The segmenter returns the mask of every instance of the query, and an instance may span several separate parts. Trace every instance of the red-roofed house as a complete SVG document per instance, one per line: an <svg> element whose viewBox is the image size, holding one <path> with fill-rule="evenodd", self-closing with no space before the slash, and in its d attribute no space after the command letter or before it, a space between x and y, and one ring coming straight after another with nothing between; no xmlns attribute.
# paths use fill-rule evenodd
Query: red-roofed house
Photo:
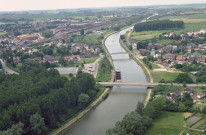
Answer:
<svg viewBox="0 0 206 135"><path fill-rule="evenodd" d="M181 61L186 61L187 57L183 55L178 55L176 58L176 60Z"/></svg>

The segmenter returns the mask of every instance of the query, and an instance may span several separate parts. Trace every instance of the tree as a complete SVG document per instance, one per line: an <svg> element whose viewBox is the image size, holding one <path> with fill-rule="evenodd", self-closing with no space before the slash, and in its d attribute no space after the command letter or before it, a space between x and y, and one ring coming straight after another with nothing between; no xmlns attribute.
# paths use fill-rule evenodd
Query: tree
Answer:
<svg viewBox="0 0 206 135"><path fill-rule="evenodd" d="M125 37L124 35L120 35L120 39L122 40L126 38Z"/></svg>
<svg viewBox="0 0 206 135"><path fill-rule="evenodd" d="M81 29L80 31L80 35L84 35L84 29Z"/></svg>
<svg viewBox="0 0 206 135"><path fill-rule="evenodd" d="M180 112L182 112L186 111L187 108L186 107L182 102L180 102L178 108Z"/></svg>
<svg viewBox="0 0 206 135"><path fill-rule="evenodd" d="M22 135L23 134L23 130L24 124L20 122L17 124L13 124L10 129L9 129L5 131L0 131L0 135Z"/></svg>
<svg viewBox="0 0 206 135"><path fill-rule="evenodd" d="M89 97L90 98L87 94L81 93L78 97L78 102L81 106L85 106L89 101Z"/></svg>
<svg viewBox="0 0 206 135"><path fill-rule="evenodd" d="M193 82L192 78L187 74L189 73L180 73L174 81L178 83L183 83L184 82L189 83L193 83Z"/></svg>
<svg viewBox="0 0 206 135"><path fill-rule="evenodd" d="M150 118L146 116L142 116L139 114L133 111L134 112L129 113L125 115L122 121L116 123L115 128L111 129L106 132L106 135L144 135L146 130L151 124L152 121L151 118Z"/></svg>
<svg viewBox="0 0 206 135"><path fill-rule="evenodd" d="M143 114L144 106L144 104L143 103L139 101L138 103L135 111L141 115Z"/></svg>
<svg viewBox="0 0 206 135"><path fill-rule="evenodd" d="M65 62L63 57L61 56L59 60L59 64L64 65L62 66L66 66L66 62Z"/></svg>
<svg viewBox="0 0 206 135"><path fill-rule="evenodd" d="M53 54L53 50L51 48L47 47L42 50L44 54L48 55L52 55Z"/></svg>
<svg viewBox="0 0 206 135"><path fill-rule="evenodd" d="M129 50L132 51L133 47L132 49L132 45L129 45Z"/></svg>
<svg viewBox="0 0 206 135"><path fill-rule="evenodd" d="M185 93L181 101L182 101L183 104L188 108L192 107L193 103L193 100L189 93Z"/></svg>
<svg viewBox="0 0 206 135"><path fill-rule="evenodd" d="M46 131L47 129L46 124L45 126L44 118L42 118L42 116L40 114L36 113L34 114L30 117L30 119L31 129L35 135L40 135Z"/></svg>
<svg viewBox="0 0 206 135"><path fill-rule="evenodd" d="M42 32L42 36L46 38L50 38L53 34L53 32L51 30L47 29Z"/></svg>
<svg viewBox="0 0 206 135"><path fill-rule="evenodd" d="M206 106L204 106L202 110L202 113L206 114Z"/></svg>

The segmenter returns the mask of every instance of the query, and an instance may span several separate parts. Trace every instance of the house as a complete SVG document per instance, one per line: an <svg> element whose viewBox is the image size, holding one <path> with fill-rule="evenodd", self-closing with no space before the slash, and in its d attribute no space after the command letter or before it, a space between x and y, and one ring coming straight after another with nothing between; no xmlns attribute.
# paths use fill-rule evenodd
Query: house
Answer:
<svg viewBox="0 0 206 135"><path fill-rule="evenodd" d="M137 49L137 45L138 44L134 43L132 45L133 50Z"/></svg>
<svg viewBox="0 0 206 135"><path fill-rule="evenodd" d="M194 33L195 36L199 34L199 31L197 31L195 32Z"/></svg>
<svg viewBox="0 0 206 135"><path fill-rule="evenodd" d="M197 92L197 93L193 95L193 100L203 100L205 98L206 94L202 92Z"/></svg>
<svg viewBox="0 0 206 135"><path fill-rule="evenodd" d="M64 61L68 61L66 62L70 61L70 58L72 57L68 56L65 56L64 59Z"/></svg>
<svg viewBox="0 0 206 135"><path fill-rule="evenodd" d="M178 99L179 98L181 98L181 93L178 91L177 91L173 93L172 93L170 102L171 100L174 104Z"/></svg>
<svg viewBox="0 0 206 135"><path fill-rule="evenodd" d="M189 36L192 36L193 34L193 32L187 32L188 37Z"/></svg>
<svg viewBox="0 0 206 135"><path fill-rule="evenodd" d="M206 34L206 29L201 29L199 32L199 34Z"/></svg>
<svg viewBox="0 0 206 135"><path fill-rule="evenodd" d="M177 61L186 61L187 59L187 57L183 55L178 55L176 58Z"/></svg>
<svg viewBox="0 0 206 135"><path fill-rule="evenodd" d="M188 87L186 88L185 88L183 93L188 93L192 96L194 92L194 89L190 88L192 87Z"/></svg>
<svg viewBox="0 0 206 135"><path fill-rule="evenodd" d="M164 55L163 54L163 59L168 60L175 60L175 54L168 53Z"/></svg>
<svg viewBox="0 0 206 135"><path fill-rule="evenodd" d="M141 49L139 50L141 54L142 55L146 55L149 51L146 49Z"/></svg>
<svg viewBox="0 0 206 135"><path fill-rule="evenodd" d="M204 63L202 64L206 63L206 57L200 57L199 59L198 57L196 61L200 63Z"/></svg>

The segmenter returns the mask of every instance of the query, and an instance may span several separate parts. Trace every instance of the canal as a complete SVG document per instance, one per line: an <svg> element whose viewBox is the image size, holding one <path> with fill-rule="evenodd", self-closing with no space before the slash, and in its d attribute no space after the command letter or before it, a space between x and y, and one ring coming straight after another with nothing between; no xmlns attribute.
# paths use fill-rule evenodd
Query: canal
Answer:
<svg viewBox="0 0 206 135"><path fill-rule="evenodd" d="M144 98L146 94L146 87L134 87L122 86L120 87L116 86L114 87L113 87L107 99L105 100L99 105L94 109L92 110L83 118L77 123L64 133L64 135L105 135L107 129L110 128L114 127L116 122L120 120L122 120L123 116L129 112L135 110L138 101L142 101ZM119 69L121 71L122 79L123 82L146 82L146 77L143 70L142 69L134 60L130 59L128 53L123 53L125 54L116 54L112 55L113 62L115 67L115 69ZM125 51L121 46L119 42L120 35L124 34L131 29L133 28L131 27L130 27L112 35L108 37L106 41L105 40L105 44L110 54L114 53L125 52Z"/></svg>

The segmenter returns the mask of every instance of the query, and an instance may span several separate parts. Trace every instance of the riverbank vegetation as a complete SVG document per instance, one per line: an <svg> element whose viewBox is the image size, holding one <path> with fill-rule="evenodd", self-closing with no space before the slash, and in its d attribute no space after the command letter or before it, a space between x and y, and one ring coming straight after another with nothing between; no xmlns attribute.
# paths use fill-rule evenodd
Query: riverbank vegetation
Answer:
<svg viewBox="0 0 206 135"><path fill-rule="evenodd" d="M112 66L111 65L107 57L105 57L99 61L99 65L96 81L99 82L105 82L110 81L111 77Z"/></svg>
<svg viewBox="0 0 206 135"><path fill-rule="evenodd" d="M0 92L0 130L0 134L7 133L11 131L20 131L19 135L22 134L43 134L50 130L58 127L66 120L72 117L79 111L84 108L92 101L96 98L96 96L100 90L100 86L96 86L94 79L90 74L85 73L81 73L74 77L70 81L65 77L60 75L57 70L51 69L48 70L41 65L33 62L29 62L22 65L20 69L20 75L10 75L0 74L1 81Z"/></svg>

